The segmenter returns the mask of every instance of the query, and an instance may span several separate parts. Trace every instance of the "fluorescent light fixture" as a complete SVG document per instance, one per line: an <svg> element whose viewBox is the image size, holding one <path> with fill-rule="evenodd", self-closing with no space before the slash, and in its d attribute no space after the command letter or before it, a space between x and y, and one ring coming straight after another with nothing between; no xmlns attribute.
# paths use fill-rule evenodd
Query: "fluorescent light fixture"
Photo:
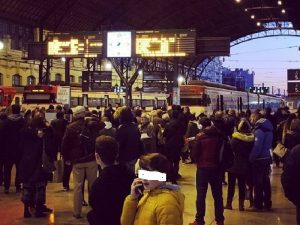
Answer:
<svg viewBox="0 0 300 225"><path fill-rule="evenodd" d="M281 11L282 14L285 14L286 12L285 8L284 10L283 8Z"/></svg>
<svg viewBox="0 0 300 225"><path fill-rule="evenodd" d="M278 0L277 3L278 5L282 5L282 1L280 0Z"/></svg>
<svg viewBox="0 0 300 225"><path fill-rule="evenodd" d="M251 19L255 19L255 15L253 13L251 16Z"/></svg>
<svg viewBox="0 0 300 225"><path fill-rule="evenodd" d="M256 24L257 26L261 26L261 22L258 21Z"/></svg>

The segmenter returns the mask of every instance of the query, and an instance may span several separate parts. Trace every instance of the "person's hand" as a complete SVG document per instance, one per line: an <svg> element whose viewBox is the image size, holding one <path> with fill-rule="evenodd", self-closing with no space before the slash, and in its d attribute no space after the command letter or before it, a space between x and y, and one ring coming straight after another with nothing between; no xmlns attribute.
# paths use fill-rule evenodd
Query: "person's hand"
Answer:
<svg viewBox="0 0 300 225"><path fill-rule="evenodd" d="M134 179L134 180L131 186L131 192L130 194L132 199L134 199L134 200L139 198L140 194L141 195L143 194L139 192L138 187L140 187L144 184L142 184L142 179L138 178Z"/></svg>

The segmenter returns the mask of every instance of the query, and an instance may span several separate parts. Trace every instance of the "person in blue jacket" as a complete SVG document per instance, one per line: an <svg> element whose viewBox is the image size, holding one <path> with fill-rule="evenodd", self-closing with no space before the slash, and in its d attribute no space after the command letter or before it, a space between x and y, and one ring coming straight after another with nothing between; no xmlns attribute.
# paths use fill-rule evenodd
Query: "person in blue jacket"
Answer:
<svg viewBox="0 0 300 225"><path fill-rule="evenodd" d="M270 165L272 162L271 152L272 152L273 131L273 127L270 121L266 119L259 113L255 113L251 115L250 120L254 127L254 132L255 140L254 145L250 153L249 160L252 165L253 182L254 190L254 208L257 210L261 210L264 208L270 210L272 206L271 195L270 172Z"/></svg>

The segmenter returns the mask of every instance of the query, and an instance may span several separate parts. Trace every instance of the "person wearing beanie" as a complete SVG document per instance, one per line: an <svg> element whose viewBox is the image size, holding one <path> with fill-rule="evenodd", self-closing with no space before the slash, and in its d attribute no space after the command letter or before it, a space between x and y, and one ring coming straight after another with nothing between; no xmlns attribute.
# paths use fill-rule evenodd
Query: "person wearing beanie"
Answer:
<svg viewBox="0 0 300 225"><path fill-rule="evenodd" d="M238 180L239 200L239 210L244 212L244 205L246 185L246 177L250 171L250 164L248 160L250 152L253 147L254 143L254 136L251 132L251 126L246 119L241 119L237 127L237 131L233 133L231 141L231 147L234 154L234 161L232 166L228 170L228 184L227 201L225 209L232 209L232 203L234 195L235 190L235 186L236 180Z"/></svg>

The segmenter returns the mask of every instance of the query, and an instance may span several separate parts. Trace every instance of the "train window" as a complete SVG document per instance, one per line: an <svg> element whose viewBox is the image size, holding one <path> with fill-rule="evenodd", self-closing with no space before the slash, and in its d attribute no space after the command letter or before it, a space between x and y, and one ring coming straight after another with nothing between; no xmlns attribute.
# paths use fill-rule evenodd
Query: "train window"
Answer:
<svg viewBox="0 0 300 225"><path fill-rule="evenodd" d="M12 86L21 86L22 84L22 77L18 74L16 74L12 76Z"/></svg>
<svg viewBox="0 0 300 225"><path fill-rule="evenodd" d="M202 98L203 100L203 106L209 106L211 104L211 100L209 95L205 94L204 93Z"/></svg>

